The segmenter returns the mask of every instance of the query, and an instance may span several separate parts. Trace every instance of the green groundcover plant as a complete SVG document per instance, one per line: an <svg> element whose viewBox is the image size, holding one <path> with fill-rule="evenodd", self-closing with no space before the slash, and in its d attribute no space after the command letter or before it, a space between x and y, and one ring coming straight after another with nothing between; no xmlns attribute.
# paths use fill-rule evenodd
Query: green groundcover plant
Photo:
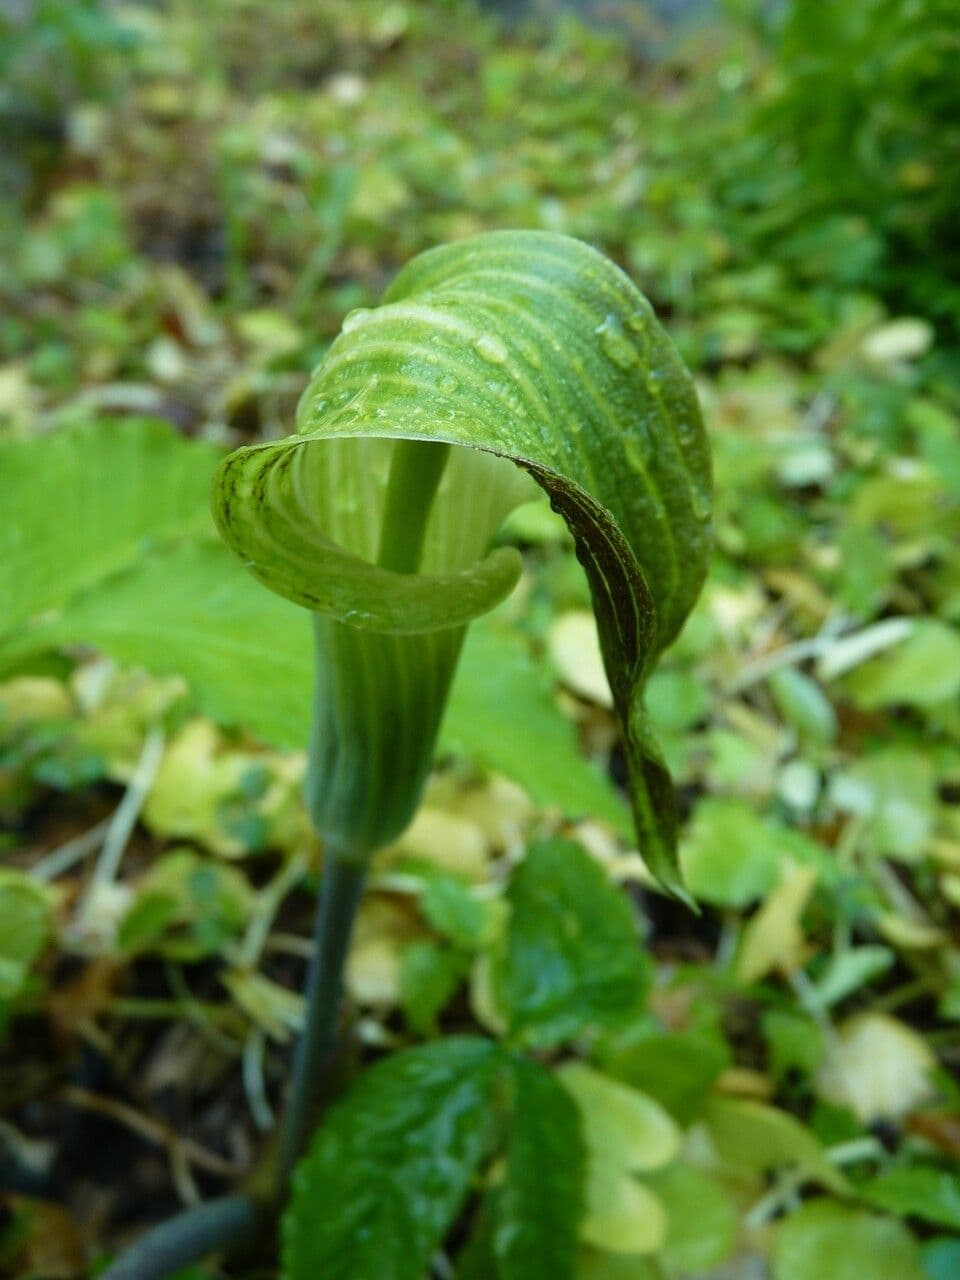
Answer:
<svg viewBox="0 0 960 1280"><path fill-rule="evenodd" d="M539 484L569 526L589 581L606 668L626 749L628 785L640 847L664 889L685 898L675 859L675 814L669 777L644 717L643 685L659 652L674 638L700 589L709 549L710 462L692 381L643 296L609 259L570 237L532 232L494 232L426 252L402 270L377 309L351 313L302 397L295 436L238 450L223 461L214 482L214 514L224 539L255 578L312 613L316 671L306 801L324 856L314 949L306 989L306 1016L277 1143L246 1191L187 1212L149 1233L106 1272L108 1278L166 1276L217 1248L256 1240L294 1191L282 1221L283 1273L289 1277L420 1277L466 1203L480 1170L496 1165L464 1264L506 1277L572 1274L584 1201L584 1142L573 1079L567 1088L523 1046L554 1045L565 1035L563 991L550 993L533 1038L520 1020L500 1043L480 1037L454 1037L399 1053L370 1069L313 1132L329 1083L345 954L369 858L405 828L419 800L466 627L510 592L520 572L516 551L489 546L506 515ZM559 842L536 853L561 898L586 871L577 847ZM631 927L613 890L595 944Z"/></svg>
<svg viewBox="0 0 960 1280"><path fill-rule="evenodd" d="M2 1204L0 1272L21 1276L76 1271L184 1203L242 1188L151 1240L151 1267L234 1240L229 1275L276 1275L273 1222L307 1268L345 1222L351 1262L389 1276L421 1247L399 1205L445 1217L430 1151L449 1151L445 1175L465 1197L427 1269L434 1279L544 1273L586 1280L657 1280L761 1272L779 1280L952 1280L960 1270L960 1176L957 1172L960 854L960 404L956 364L956 1L750 4L646 51L568 19L506 30L466 0L290 0L289 4L126 5L48 0L10 13L0 134L14 181L0 200L0 240L7 249L0 328L0 1148L5 1193L22 1175L13 1157L54 1155L52 1174ZM386 281L425 248L505 225L565 231L599 247L641 284L698 380L717 478L712 570L689 623L646 682L645 703L682 803L681 868L701 916L655 893L636 855L612 699L572 538L532 478L503 461L502 475L536 492L459 571L514 542L524 550L518 590L465 627L422 806L412 826L370 861L346 971L350 1023L323 1091L359 1079L329 1111L285 1198L275 1153L247 1193L243 1179L282 1113L321 850L299 796L311 723L315 613L262 586L216 534L208 500L223 441L285 436L304 386L351 308L379 304ZM90 1065L112 1069L102 1095L237 1163L190 1176L162 1149L132 1148L59 1090L88 1083ZM345 746L329 735L324 823L369 817ZM391 764L415 779L414 722L407 708ZM489 1127L461 1144L451 1117L460 1103ZM111 983L80 1026L73 1005L105 971ZM409 645L439 669L441 628ZM449 446L431 513L467 449ZM518 1222L540 1251L510 1252ZM183 1280L221 1274L210 1262L187 1268ZM417 577L431 575L429 522ZM380 523L360 560L378 562ZM304 448L370 447L358 438ZM582 1145L569 1141L572 1098Z"/></svg>

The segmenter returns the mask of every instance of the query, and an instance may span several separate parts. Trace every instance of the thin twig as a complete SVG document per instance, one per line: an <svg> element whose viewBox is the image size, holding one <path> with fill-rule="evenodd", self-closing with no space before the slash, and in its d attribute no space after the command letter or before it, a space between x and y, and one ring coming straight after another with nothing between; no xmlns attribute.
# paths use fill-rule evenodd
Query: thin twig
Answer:
<svg viewBox="0 0 960 1280"><path fill-rule="evenodd" d="M236 1179L243 1171L232 1162L214 1153L192 1140L176 1133L159 1121L116 1099L109 1098L78 1086L69 1085L61 1090L60 1097L71 1105L109 1117L155 1146L163 1148L171 1157L178 1148L189 1162L202 1170L224 1178Z"/></svg>
<svg viewBox="0 0 960 1280"><path fill-rule="evenodd" d="M31 868L29 873L32 878L44 882L48 882L67 872L101 846L110 826L111 819L106 818L91 828L61 845L44 856Z"/></svg>
<svg viewBox="0 0 960 1280"><path fill-rule="evenodd" d="M266 941L277 912L286 896L307 871L308 860L305 854L298 853L288 859L273 878L260 893L238 953L237 967L256 968L261 958Z"/></svg>
<svg viewBox="0 0 960 1280"><path fill-rule="evenodd" d="M251 1114L258 1129L262 1132L268 1132L273 1128L275 1117L267 1096L264 1075L265 1035L259 1028L253 1028L245 1043L242 1061L242 1072L244 1088Z"/></svg>
<svg viewBox="0 0 960 1280"><path fill-rule="evenodd" d="M135 770L127 789L110 822L109 828L94 870L91 887L113 881L116 877L123 854L155 777L162 758L165 739L162 729L155 727L148 732Z"/></svg>

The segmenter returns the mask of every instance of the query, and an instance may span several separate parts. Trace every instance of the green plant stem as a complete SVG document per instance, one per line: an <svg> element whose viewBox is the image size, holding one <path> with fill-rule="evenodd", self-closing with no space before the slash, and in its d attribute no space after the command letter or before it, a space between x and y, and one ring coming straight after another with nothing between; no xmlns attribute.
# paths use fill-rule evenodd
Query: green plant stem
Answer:
<svg viewBox="0 0 960 1280"><path fill-rule="evenodd" d="M332 855L328 852L321 885L314 936L314 944L305 993L306 1002L304 1028L295 1053L290 1091L283 1117L280 1140L278 1171L278 1192L282 1195L294 1167L303 1153L312 1131L323 1090L327 1068L335 1045L344 964L365 875L365 864Z"/></svg>
<svg viewBox="0 0 960 1280"><path fill-rule="evenodd" d="M421 559L429 512L450 451L450 445L414 440L398 440L394 449L381 529L378 564L399 573L415 573Z"/></svg>
<svg viewBox="0 0 960 1280"><path fill-rule="evenodd" d="M162 1280L216 1252L226 1249L233 1251L251 1244L268 1223L269 1215L265 1208L247 1195L235 1194L206 1202L162 1223L145 1233L101 1275L101 1280Z"/></svg>
<svg viewBox="0 0 960 1280"><path fill-rule="evenodd" d="M295 1054L291 1087L281 1129L277 1178L278 1195L283 1194L293 1169L304 1152L319 1110L328 1066L334 1050L344 962L361 893L367 860L356 850L339 850L328 842L307 985L304 1029ZM421 557L430 510L450 451L450 445L402 439L395 444L386 496L378 559L381 566L403 573L416 573ZM330 784L325 724L315 716L306 791L319 794ZM362 742L351 742L353 748L362 747Z"/></svg>
<svg viewBox="0 0 960 1280"><path fill-rule="evenodd" d="M368 859L331 845L328 841L317 909L313 948L306 982L304 1028L295 1051L290 1090L281 1125L275 1166L266 1161L251 1185L269 1185L266 1199L242 1193L214 1200L182 1213L146 1233L105 1272L102 1280L165 1280L177 1271L225 1248L242 1247L256 1238L280 1211L293 1169L306 1150L328 1085L328 1068L335 1049L345 960L362 891ZM387 491L378 560L382 566L403 573L416 572L420 562L430 510L451 446L426 442L400 440L395 447ZM323 752L316 749L316 723L308 768L307 793L328 784Z"/></svg>

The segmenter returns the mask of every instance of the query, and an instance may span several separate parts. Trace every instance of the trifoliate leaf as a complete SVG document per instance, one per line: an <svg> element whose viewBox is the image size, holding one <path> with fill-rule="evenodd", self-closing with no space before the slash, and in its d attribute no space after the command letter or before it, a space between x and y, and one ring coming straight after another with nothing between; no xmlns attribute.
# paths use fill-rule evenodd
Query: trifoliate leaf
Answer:
<svg viewBox="0 0 960 1280"><path fill-rule="evenodd" d="M924 1280L918 1247L907 1229L894 1219L880 1217L827 1200L817 1200L804 1206L785 1220L778 1229L773 1254L773 1280L867 1280Z"/></svg>

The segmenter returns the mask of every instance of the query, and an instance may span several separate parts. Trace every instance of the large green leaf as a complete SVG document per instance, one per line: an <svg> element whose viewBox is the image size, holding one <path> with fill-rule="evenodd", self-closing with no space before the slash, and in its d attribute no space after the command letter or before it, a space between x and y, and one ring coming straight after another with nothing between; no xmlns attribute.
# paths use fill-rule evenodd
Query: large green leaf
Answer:
<svg viewBox="0 0 960 1280"><path fill-rule="evenodd" d="M283 1222L283 1278L294 1280L422 1280L432 1256L463 1205L478 1165L492 1149L497 1129L493 1095L505 1062L494 1042L464 1036L397 1053L369 1070L323 1121L309 1153L295 1173L292 1198Z"/></svg>
<svg viewBox="0 0 960 1280"><path fill-rule="evenodd" d="M233 453L220 469L214 512L225 540L257 577L279 593L326 616L328 630L317 631L325 680L318 703L332 727L349 683L351 708L381 662L392 670L391 732L395 741L426 741L458 653L456 639L430 649L429 634L446 635L488 608L510 588L516 568L508 552L483 556L495 526L521 495L504 457L533 476L568 522L590 582L607 671L626 740L634 814L644 856L665 884L680 892L674 854L675 814L669 778L649 733L642 707L643 684L655 655L675 636L700 588L709 545L710 467L692 382L645 299L614 265L578 240L535 232L493 233L424 253L400 273L379 309L351 315L301 401L299 435ZM380 523L391 502L405 441L455 445L427 521L419 572L396 573L384 565ZM402 652L355 644L355 671L341 683L329 672L339 664L348 670L347 642L328 629L340 623L353 630L416 640ZM356 761L333 759L333 809L359 809ZM351 712L350 734L376 727L376 706L373 700ZM405 694L399 677L420 662L418 677ZM423 519L412 490L410 520Z"/></svg>
<svg viewBox="0 0 960 1280"><path fill-rule="evenodd" d="M206 504L211 476L221 452L206 443L184 441L162 423L139 418L88 424L46 436L4 441L0 446L0 640L23 644L26 637L16 631L43 612L63 608L75 595L136 561L146 548L185 534L211 530Z"/></svg>
<svg viewBox="0 0 960 1280"><path fill-rule="evenodd" d="M583 757L572 724L561 714L554 700L551 677L542 665L535 664L523 639L494 620L481 619L469 629L441 731L441 744L518 781L538 804L559 806L566 814L602 817L624 836L631 835L628 807L607 776Z"/></svg>
<svg viewBox="0 0 960 1280"><path fill-rule="evenodd" d="M902 1216L912 1216L926 1222L960 1231L960 1173L928 1165L889 1169L860 1190L862 1195L877 1208Z"/></svg>
<svg viewBox="0 0 960 1280"><path fill-rule="evenodd" d="M146 554L136 565L77 597L61 615L31 629L31 644L91 644L118 660L158 672L184 674L204 712L223 724L249 727L271 746L302 749L309 733L309 695L313 666L308 619L297 607L258 586L219 542L195 540ZM554 703L550 682L532 661L521 640L493 623L481 622L470 629L448 707L441 739L446 747L514 779L540 804L555 806L568 814L588 814L605 818L623 832L629 824L626 808L610 782L579 751L574 730Z"/></svg>

